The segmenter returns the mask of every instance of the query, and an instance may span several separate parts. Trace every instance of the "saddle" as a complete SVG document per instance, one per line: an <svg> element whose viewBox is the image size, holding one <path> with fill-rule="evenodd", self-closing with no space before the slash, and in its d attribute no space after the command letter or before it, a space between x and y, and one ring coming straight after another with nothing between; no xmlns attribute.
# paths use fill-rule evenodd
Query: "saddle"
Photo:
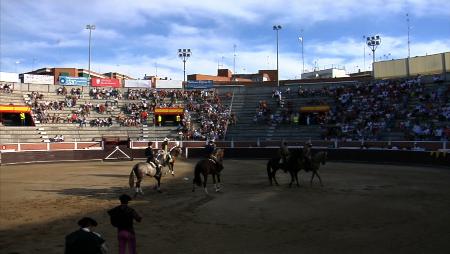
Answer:
<svg viewBox="0 0 450 254"><path fill-rule="evenodd" d="M214 155L210 155L208 159L209 160L213 162L215 164L217 164L217 157Z"/></svg>
<svg viewBox="0 0 450 254"><path fill-rule="evenodd" d="M153 162L152 161L148 163L152 166L152 167L157 168L157 165Z"/></svg>

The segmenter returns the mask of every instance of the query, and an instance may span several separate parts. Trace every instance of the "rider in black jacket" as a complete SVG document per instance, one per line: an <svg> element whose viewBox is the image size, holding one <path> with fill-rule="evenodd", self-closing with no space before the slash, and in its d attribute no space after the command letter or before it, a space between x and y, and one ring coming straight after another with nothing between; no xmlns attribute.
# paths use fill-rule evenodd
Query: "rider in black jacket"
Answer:
<svg viewBox="0 0 450 254"><path fill-rule="evenodd" d="M152 162L156 164L155 161L154 154L152 146L153 142L148 142L148 146L145 150L145 155L147 158L147 163Z"/></svg>
<svg viewBox="0 0 450 254"><path fill-rule="evenodd" d="M156 175L160 175L161 171L159 164L156 162L153 149L152 146L153 142L148 142L148 146L145 150L145 155L147 158L147 163L153 162L156 166Z"/></svg>

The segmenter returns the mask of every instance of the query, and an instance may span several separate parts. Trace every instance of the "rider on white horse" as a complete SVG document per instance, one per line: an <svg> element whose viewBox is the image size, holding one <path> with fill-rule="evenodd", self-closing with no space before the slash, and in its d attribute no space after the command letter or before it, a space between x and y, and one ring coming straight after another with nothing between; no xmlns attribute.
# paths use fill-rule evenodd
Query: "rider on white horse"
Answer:
<svg viewBox="0 0 450 254"><path fill-rule="evenodd" d="M165 137L162 144L162 148L164 157L163 156L164 160L164 164L166 162L169 162L171 158L170 157L168 146L169 139L166 137Z"/></svg>

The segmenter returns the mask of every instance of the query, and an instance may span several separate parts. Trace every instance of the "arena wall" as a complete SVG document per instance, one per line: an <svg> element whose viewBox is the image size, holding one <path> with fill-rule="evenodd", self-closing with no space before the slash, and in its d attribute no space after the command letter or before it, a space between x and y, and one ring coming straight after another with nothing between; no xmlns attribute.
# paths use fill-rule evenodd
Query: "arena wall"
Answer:
<svg viewBox="0 0 450 254"><path fill-rule="evenodd" d="M419 74L423 75L432 74L439 74L443 73L444 68L443 67L442 54L434 54L436 55L422 56L411 58L410 57L409 66L409 71L411 76L415 76Z"/></svg>
<svg viewBox="0 0 450 254"><path fill-rule="evenodd" d="M403 77L407 76L407 60L405 59L401 59L397 60L392 60L388 61L376 62L374 64L374 70L375 78L379 79L384 78L392 78Z"/></svg>
<svg viewBox="0 0 450 254"><path fill-rule="evenodd" d="M358 162L380 164L417 165L436 166L441 166L450 169L450 154L442 152L411 151L397 150L375 149L313 149L313 153L322 150L328 151L328 160L336 162ZM94 150L88 151L84 150L64 151L35 151L15 153L5 153L1 154L1 161L2 165L13 164L19 164L45 162L47 163L54 162L97 160L101 160L113 152L115 147L106 147L105 150ZM225 158L232 159L268 159L273 157L278 151L278 147L255 148L245 147L247 148L240 147L236 148L225 148ZM191 147L183 149L188 158L205 158L204 150L202 147ZM121 147L122 150L133 158L139 161L144 159L144 149L132 149L125 147Z"/></svg>
<svg viewBox="0 0 450 254"><path fill-rule="evenodd" d="M409 64L408 62L408 58L386 61L375 62L373 66L374 66L374 74L376 79L400 78L404 78L409 76L426 75L443 75L444 78L447 78L446 73L450 72L450 52L446 52L444 53L424 56L420 56L409 58Z"/></svg>
<svg viewBox="0 0 450 254"><path fill-rule="evenodd" d="M448 52L444 54L444 58L446 59L444 59L445 67L446 72L450 72L450 52Z"/></svg>
<svg viewBox="0 0 450 254"><path fill-rule="evenodd" d="M349 149L326 149L328 153L328 160L336 162L359 162L379 164L419 165L442 166L450 169L450 154L439 152L410 151L394 150ZM277 154L278 148L229 148L224 151L225 158L241 159L268 159ZM192 148L188 149L188 158L200 158L205 156L203 149L197 148ZM313 153L320 151L325 149L313 149Z"/></svg>

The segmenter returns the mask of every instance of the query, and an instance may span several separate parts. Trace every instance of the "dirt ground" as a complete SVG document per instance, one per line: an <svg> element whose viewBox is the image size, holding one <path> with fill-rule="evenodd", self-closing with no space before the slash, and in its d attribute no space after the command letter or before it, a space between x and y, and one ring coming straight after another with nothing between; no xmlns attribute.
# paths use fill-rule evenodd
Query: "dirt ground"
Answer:
<svg viewBox="0 0 450 254"><path fill-rule="evenodd" d="M311 187L308 182L311 174L302 172L301 187L288 188L289 176L279 171L278 178L281 186L269 186L265 166L266 160L226 160L223 175L224 189L218 193L214 192L212 184L208 185L211 193L207 196L201 188L191 193L194 159L176 162L177 175L163 178L161 194L153 190L154 179L146 178L143 183L145 195L129 203L143 216L143 221L136 226L139 253L352 253L450 253L450 170L446 169L343 163L328 163L320 171L325 186L321 188L317 182ZM96 230L104 236L113 254L117 252L116 230L110 225L106 211L118 204L118 196L123 193L132 193L128 186L128 175L134 162L94 162L0 166L0 253L12 254L39 253L63 253L65 235L77 229L76 221L83 216L91 216L100 223Z"/></svg>

